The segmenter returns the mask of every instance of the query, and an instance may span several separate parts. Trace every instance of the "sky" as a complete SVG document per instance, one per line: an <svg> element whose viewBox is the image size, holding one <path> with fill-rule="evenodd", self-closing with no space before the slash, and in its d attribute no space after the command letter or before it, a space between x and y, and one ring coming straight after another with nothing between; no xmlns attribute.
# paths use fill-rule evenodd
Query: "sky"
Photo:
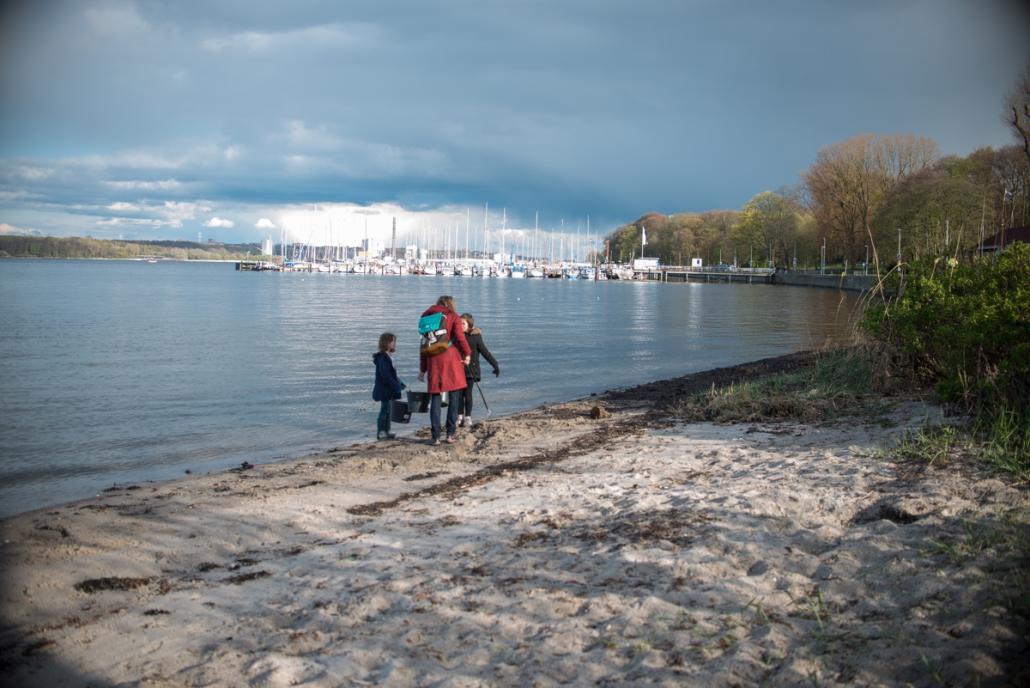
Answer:
<svg viewBox="0 0 1030 688"><path fill-rule="evenodd" d="M822 147L864 133L929 135L947 155L1014 143L1002 119L1002 101L1029 56L1030 14L1022 3L996 0L780 0L527 0L515 1L343 0L73 1L0 3L0 233L249 242L286 233L292 242L355 244L365 235L386 239L395 217L404 241L502 228L578 231L603 234L644 214L738 208L756 193L795 184Z"/></svg>

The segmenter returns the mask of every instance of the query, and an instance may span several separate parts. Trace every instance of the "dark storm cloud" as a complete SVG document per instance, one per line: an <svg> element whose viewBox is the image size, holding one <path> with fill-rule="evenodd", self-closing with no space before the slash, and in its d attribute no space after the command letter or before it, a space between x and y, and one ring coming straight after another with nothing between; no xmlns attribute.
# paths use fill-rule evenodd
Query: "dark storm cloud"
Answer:
<svg viewBox="0 0 1030 688"><path fill-rule="evenodd" d="M611 226L652 209L666 212L738 206L756 192L795 182L820 147L864 131L909 132L933 136L947 153L1009 142L999 115L1001 98L1021 66L1026 15L1015 5L987 2L666 2L653 2L136 2L22 3L4 9L0 54L0 223L83 234L63 213L90 223L118 217L139 221L137 230L169 233L200 225L213 214L238 213L237 234L252 226L247 209L320 202L395 203L416 207L479 205L507 206L524 221L538 208L549 223L588 214Z"/></svg>

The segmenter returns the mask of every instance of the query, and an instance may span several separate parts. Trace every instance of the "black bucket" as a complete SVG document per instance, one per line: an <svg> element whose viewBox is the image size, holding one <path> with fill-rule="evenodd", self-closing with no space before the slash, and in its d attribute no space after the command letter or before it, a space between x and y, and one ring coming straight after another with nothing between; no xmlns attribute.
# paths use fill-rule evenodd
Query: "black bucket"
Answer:
<svg viewBox="0 0 1030 688"><path fill-rule="evenodd" d="M431 395L427 392L419 392L407 391L407 405L409 409L409 413L427 413L429 409Z"/></svg>
<svg viewBox="0 0 1030 688"><path fill-rule="evenodd" d="M411 417L411 413L407 402L399 400L392 400L390 405L391 417L391 422L402 423L408 423Z"/></svg>

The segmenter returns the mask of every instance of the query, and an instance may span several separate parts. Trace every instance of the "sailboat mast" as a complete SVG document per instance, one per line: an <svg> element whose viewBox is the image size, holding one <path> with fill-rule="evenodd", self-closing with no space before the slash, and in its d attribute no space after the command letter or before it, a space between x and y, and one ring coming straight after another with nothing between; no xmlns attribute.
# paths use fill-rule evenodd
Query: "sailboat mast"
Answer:
<svg viewBox="0 0 1030 688"><path fill-rule="evenodd" d="M536 256L538 249L537 240L538 242L539 218L539 211L535 211L534 231L533 240L533 245L532 250L534 263L537 260Z"/></svg>
<svg viewBox="0 0 1030 688"><path fill-rule="evenodd" d="M502 208L502 226L500 244L501 263L503 264L506 262L505 247L506 221L506 208Z"/></svg>
<svg viewBox="0 0 1030 688"><path fill-rule="evenodd" d="M561 229L559 247L559 262L565 263L565 255L564 232L564 220L565 219L561 218Z"/></svg>

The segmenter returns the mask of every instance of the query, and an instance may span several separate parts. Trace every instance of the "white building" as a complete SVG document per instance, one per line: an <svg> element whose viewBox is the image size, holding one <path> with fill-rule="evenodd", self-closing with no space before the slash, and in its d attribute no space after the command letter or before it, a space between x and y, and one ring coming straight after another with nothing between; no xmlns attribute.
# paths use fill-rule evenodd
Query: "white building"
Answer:
<svg viewBox="0 0 1030 688"><path fill-rule="evenodd" d="M659 258L638 258L633 260L633 270L654 270L659 268Z"/></svg>
<svg viewBox="0 0 1030 688"><path fill-rule="evenodd" d="M361 248L364 253L365 257L377 257L381 256L384 250L384 242L379 239L364 239L362 242Z"/></svg>
<svg viewBox="0 0 1030 688"><path fill-rule="evenodd" d="M262 255L270 256L273 255L273 244L272 239L269 237L262 241L261 247L261 251Z"/></svg>

